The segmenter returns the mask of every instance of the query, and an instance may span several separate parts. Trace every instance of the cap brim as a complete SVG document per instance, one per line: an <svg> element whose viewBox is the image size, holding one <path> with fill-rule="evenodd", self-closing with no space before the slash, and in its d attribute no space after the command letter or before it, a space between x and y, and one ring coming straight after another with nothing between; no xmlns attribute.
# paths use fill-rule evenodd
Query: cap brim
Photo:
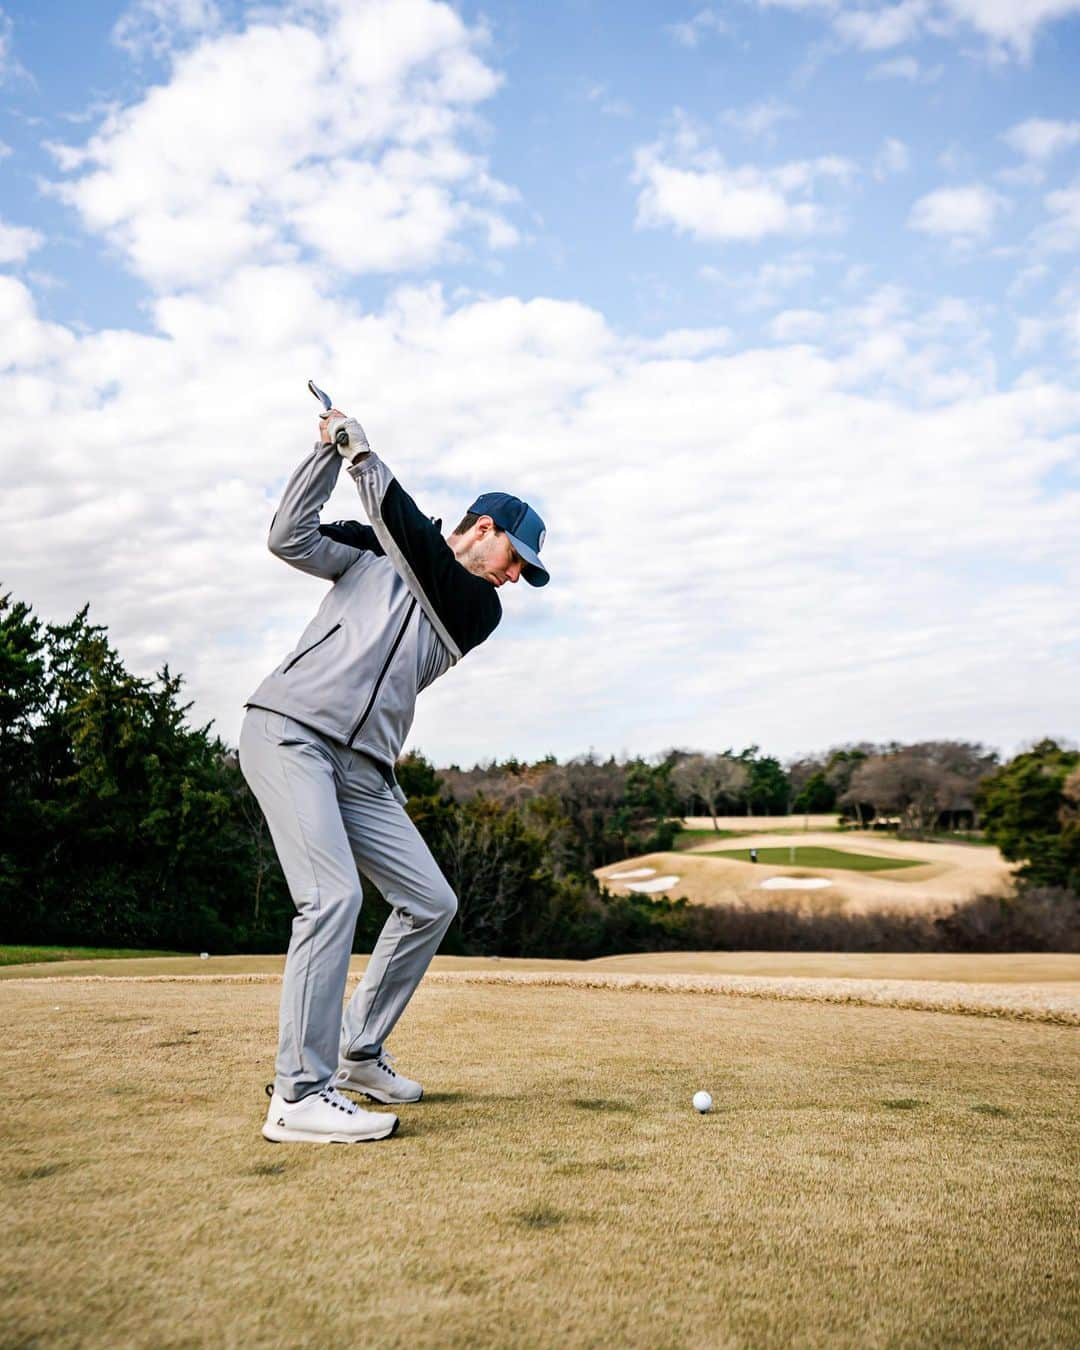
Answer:
<svg viewBox="0 0 1080 1350"><path fill-rule="evenodd" d="M547 584L551 577L541 562L536 552L523 543L507 530L506 534L524 564L522 574L527 583L535 587L541 587Z"/></svg>

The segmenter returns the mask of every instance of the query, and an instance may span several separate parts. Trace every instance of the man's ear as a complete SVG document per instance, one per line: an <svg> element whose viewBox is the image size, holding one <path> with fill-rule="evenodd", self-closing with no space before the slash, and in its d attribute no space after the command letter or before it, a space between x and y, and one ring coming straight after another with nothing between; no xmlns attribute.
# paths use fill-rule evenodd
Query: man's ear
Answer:
<svg viewBox="0 0 1080 1350"><path fill-rule="evenodd" d="M495 528L495 523L492 517L485 515L481 515L475 523L474 528L476 530L477 538L483 538Z"/></svg>

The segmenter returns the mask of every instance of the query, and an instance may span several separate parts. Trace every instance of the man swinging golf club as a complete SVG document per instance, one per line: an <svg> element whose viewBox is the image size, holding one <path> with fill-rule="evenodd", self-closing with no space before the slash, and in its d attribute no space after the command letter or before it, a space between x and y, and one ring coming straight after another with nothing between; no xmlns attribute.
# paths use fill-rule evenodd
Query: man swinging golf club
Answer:
<svg viewBox="0 0 1080 1350"><path fill-rule="evenodd" d="M405 810L393 767L413 720L416 695L490 635L502 617L497 588L521 578L538 587L550 578L539 557L545 534L544 522L526 502L503 492L480 495L449 538L417 506L370 447L360 423L332 408L329 397L310 385L323 404L319 441L287 483L268 536L271 553L301 570L333 583L294 649L249 697L240 740L241 768L265 815L297 911L288 950L281 998L276 1077L262 1134L272 1142L350 1142L388 1138L399 1126L396 1114L362 1110L340 1091L346 1089L387 1105L419 1101L423 1088L394 1069L384 1044L414 993L457 909L457 899ZM342 1018L342 1002L362 892L358 864L392 906L361 981ZM371 523L319 524L319 514L345 462Z"/></svg>

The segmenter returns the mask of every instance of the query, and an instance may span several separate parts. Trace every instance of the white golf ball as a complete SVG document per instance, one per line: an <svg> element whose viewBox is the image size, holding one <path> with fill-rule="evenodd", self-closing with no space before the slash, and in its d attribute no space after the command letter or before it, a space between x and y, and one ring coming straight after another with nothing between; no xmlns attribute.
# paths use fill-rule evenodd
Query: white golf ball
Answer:
<svg viewBox="0 0 1080 1350"><path fill-rule="evenodd" d="M206 952L200 952L200 959L205 960L209 959L209 954Z"/></svg>
<svg viewBox="0 0 1080 1350"><path fill-rule="evenodd" d="M705 1091L698 1091L693 1096L692 1103L695 1110L702 1114L707 1113L712 1109L713 1100L710 1094Z"/></svg>

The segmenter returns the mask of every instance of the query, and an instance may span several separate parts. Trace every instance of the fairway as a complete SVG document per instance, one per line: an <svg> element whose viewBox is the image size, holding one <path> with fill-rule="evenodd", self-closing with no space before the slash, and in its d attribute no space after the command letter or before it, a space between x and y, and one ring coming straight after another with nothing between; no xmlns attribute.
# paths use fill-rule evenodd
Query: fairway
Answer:
<svg viewBox="0 0 1080 1350"><path fill-rule="evenodd" d="M757 848L757 861L764 864L859 871L863 872L890 871L922 865L919 860L893 858L864 854L821 846L792 846ZM752 861L749 848L734 849L699 850L699 854L747 862Z"/></svg>
<svg viewBox="0 0 1080 1350"><path fill-rule="evenodd" d="M932 841L908 841L867 833L833 831L778 838L774 832L746 835L725 845L713 835L678 851L634 855L597 869L594 874L604 887L618 891L632 884L630 874L676 879L661 892L670 898L684 897L694 904L799 910L803 912L862 914L884 909L926 912L945 908L976 895L1000 895L1012 890L1014 865L1005 861L996 848ZM778 891L765 885L778 877L804 876L808 874L826 877L829 886L819 890ZM759 863L749 866L749 849L757 848Z"/></svg>
<svg viewBox="0 0 1080 1350"><path fill-rule="evenodd" d="M168 957L180 955L174 952L137 949L12 945L1 945L0 950L0 967L30 963L64 962L112 959L145 959L149 957Z"/></svg>
<svg viewBox="0 0 1080 1350"><path fill-rule="evenodd" d="M8 1100L0 1157L7 1218L2 1241L3 1343L56 1345L271 1344L722 1346L1064 1344L1074 1340L1078 1031L1061 1026L933 1013L622 989L424 983L393 1042L404 1070L422 1075L429 1093L387 1143L317 1149L266 1144L258 1134L275 1035L278 983L58 979L0 984L5 1080L28 1085ZM715 1113L698 1117L688 1100L702 1086L714 1094Z"/></svg>

